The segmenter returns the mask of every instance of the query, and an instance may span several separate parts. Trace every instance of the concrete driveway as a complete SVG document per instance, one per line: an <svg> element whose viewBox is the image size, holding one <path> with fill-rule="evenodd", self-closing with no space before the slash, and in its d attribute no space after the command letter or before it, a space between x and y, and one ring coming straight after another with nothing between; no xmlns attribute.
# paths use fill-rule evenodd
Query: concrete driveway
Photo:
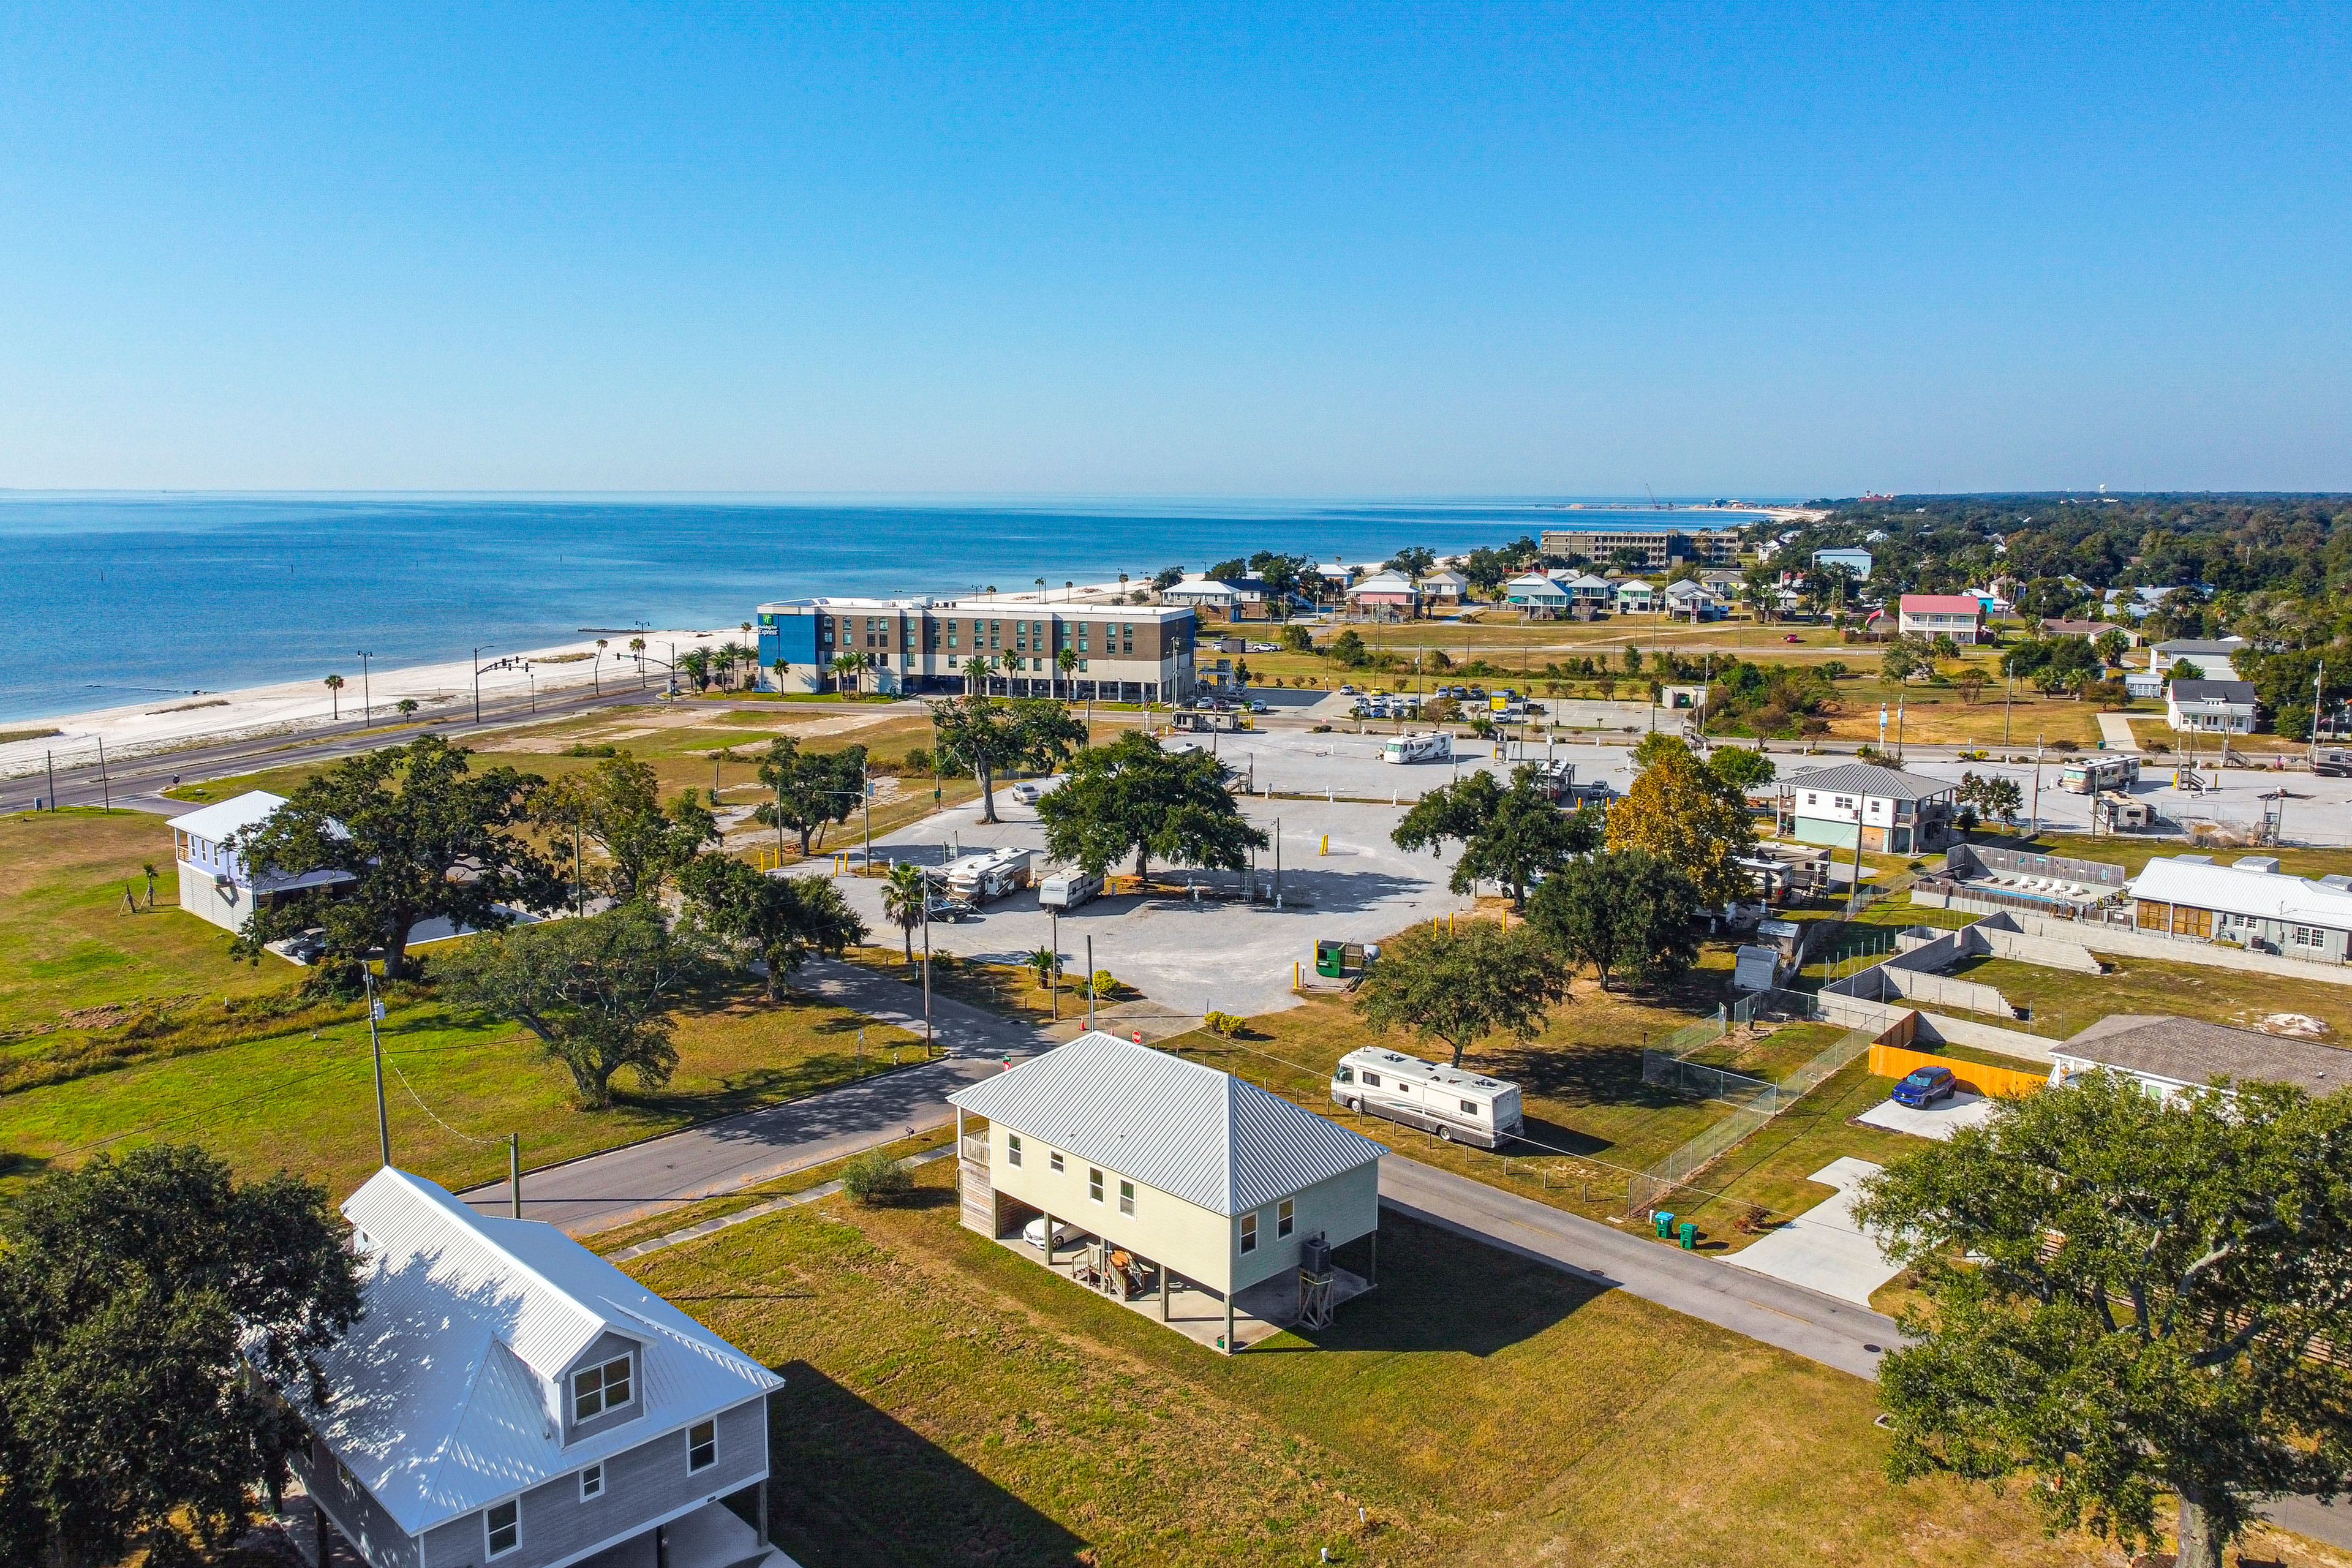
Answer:
<svg viewBox="0 0 2352 1568"><path fill-rule="evenodd" d="M1862 1230L1853 1216L1853 1188L1882 1168L1874 1163L1843 1156L1813 1173L1809 1179L1835 1188L1835 1195L1723 1260L1727 1263L1866 1307L1872 1292L1900 1271L1884 1258L1874 1239Z"/></svg>

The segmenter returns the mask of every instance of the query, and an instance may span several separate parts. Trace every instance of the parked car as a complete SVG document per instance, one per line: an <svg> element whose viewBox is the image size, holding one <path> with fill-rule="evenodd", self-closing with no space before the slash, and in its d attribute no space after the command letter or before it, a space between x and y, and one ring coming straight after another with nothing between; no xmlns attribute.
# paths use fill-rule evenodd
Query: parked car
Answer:
<svg viewBox="0 0 2352 1568"><path fill-rule="evenodd" d="M1087 1237L1088 1233L1073 1225L1057 1222L1055 1227L1054 1243L1056 1248L1072 1246ZM1042 1214L1030 1220L1024 1229L1023 1237L1026 1244L1042 1251L1045 1245L1045 1217Z"/></svg>
<svg viewBox="0 0 2352 1568"><path fill-rule="evenodd" d="M1942 1067L1924 1067L1915 1070L1897 1083L1891 1096L1895 1103L1916 1109L1927 1109L1938 1100L1953 1096L1958 1091L1958 1081L1951 1070Z"/></svg>
<svg viewBox="0 0 2352 1568"><path fill-rule="evenodd" d="M1041 792L1036 783L1024 781L1013 785L1009 793L1014 802L1026 805L1034 805L1040 797Z"/></svg>
<svg viewBox="0 0 2352 1568"><path fill-rule="evenodd" d="M935 897L930 900L929 917L931 921L957 922L980 918L980 910L967 900L952 897Z"/></svg>
<svg viewBox="0 0 2352 1568"><path fill-rule="evenodd" d="M1802 640L1798 634L1785 634L1782 639L1785 644L1798 644Z"/></svg>
<svg viewBox="0 0 2352 1568"><path fill-rule="evenodd" d="M1270 712L1270 707L1265 701L1260 700L1252 700L1247 705L1249 712L1261 714Z"/></svg>
<svg viewBox="0 0 2352 1568"><path fill-rule="evenodd" d="M1339 689L1340 694L1352 695L1358 694L1358 689L1352 683L1343 683Z"/></svg>

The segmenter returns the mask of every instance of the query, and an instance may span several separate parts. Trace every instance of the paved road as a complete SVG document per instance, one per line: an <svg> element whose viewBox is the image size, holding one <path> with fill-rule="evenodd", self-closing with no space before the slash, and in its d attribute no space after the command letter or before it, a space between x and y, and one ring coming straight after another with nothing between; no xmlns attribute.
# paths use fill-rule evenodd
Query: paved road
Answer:
<svg viewBox="0 0 2352 1568"><path fill-rule="evenodd" d="M790 1102L751 1110L524 1174L525 1217L550 1221L576 1236L609 1229L687 1203L730 1192L953 1121L947 1096L1003 1068L1003 1058L1034 1052L1055 1043L1039 1031L936 994L931 1010L936 1039L948 1057L930 1065L904 1068ZM845 963L814 961L796 976L800 988L921 1034L920 990ZM508 1184L503 1181L458 1194L483 1213L507 1214L510 1208Z"/></svg>
<svg viewBox="0 0 2352 1568"><path fill-rule="evenodd" d="M1879 1354L1900 1342L1894 1320L1863 1307L1650 1240L1392 1153L1381 1161L1381 1194L1385 1206L1542 1262L1861 1377L1874 1379Z"/></svg>

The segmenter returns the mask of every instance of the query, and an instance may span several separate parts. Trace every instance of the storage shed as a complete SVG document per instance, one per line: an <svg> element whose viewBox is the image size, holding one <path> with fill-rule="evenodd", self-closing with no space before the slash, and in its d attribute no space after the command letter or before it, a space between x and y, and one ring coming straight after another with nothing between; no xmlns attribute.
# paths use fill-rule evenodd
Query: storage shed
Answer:
<svg viewBox="0 0 2352 1568"><path fill-rule="evenodd" d="M1297 1322L1325 1323L1331 1309L1371 1286L1376 1272L1381 1144L1223 1071L1095 1030L950 1097L957 1109L962 1223L1228 1354ZM1363 1275L1330 1264L1328 1251L1370 1237ZM969 1117L986 1118L985 1131L967 1131Z"/></svg>

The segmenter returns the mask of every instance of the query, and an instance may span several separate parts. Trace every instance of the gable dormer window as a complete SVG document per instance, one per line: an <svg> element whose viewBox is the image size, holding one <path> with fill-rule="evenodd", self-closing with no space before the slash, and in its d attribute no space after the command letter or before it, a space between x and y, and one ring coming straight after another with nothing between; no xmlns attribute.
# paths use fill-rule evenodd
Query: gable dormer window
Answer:
<svg viewBox="0 0 2352 1568"><path fill-rule="evenodd" d="M625 1355L593 1367L583 1369L572 1375L573 1421L577 1423L629 1405L633 1398L631 1358Z"/></svg>

